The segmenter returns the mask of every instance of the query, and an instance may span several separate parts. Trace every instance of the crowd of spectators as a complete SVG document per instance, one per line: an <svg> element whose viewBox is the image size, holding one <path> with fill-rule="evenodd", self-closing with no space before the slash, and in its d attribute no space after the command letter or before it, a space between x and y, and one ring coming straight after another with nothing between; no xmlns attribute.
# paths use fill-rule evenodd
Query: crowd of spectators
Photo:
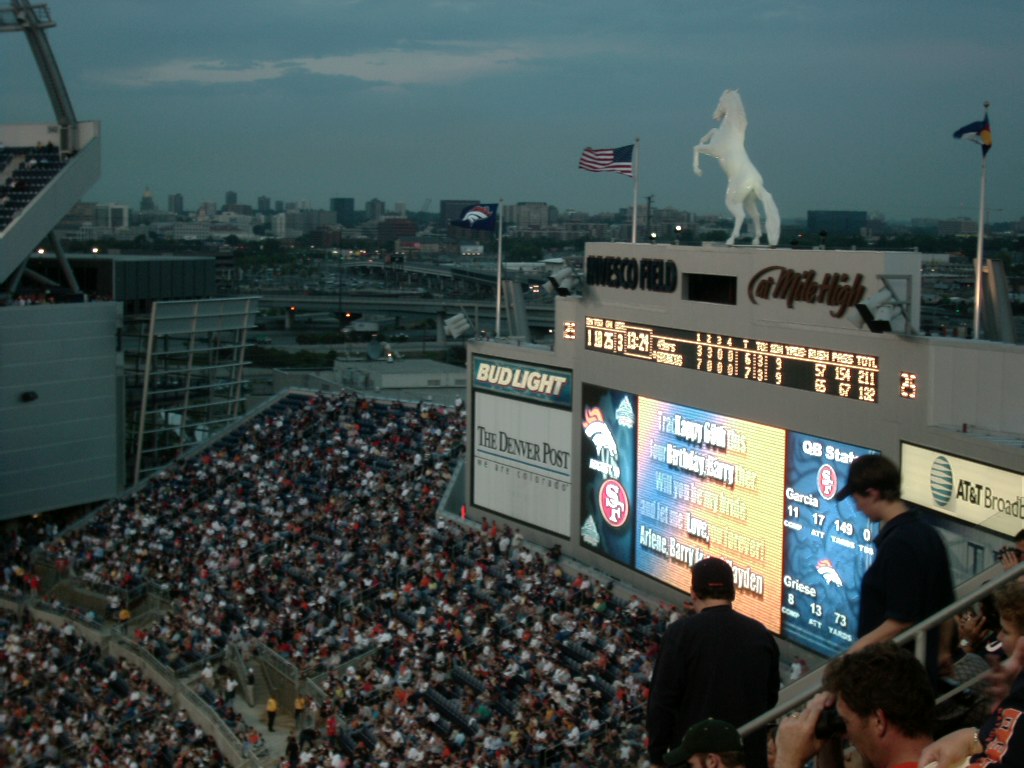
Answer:
<svg viewBox="0 0 1024 768"><path fill-rule="evenodd" d="M133 665L107 656L77 633L71 622L60 628L7 612L0 612L0 687L3 703L0 713L0 761L1 765L51 767L71 765L90 765L132 768L143 766L216 766L225 764L214 743L168 697Z"/></svg>
<svg viewBox="0 0 1024 768"><path fill-rule="evenodd" d="M110 296L92 293L76 292L66 288L59 287L32 291L20 290L16 295L0 297L0 306L30 306L47 305L63 303L83 303L105 301L111 301Z"/></svg>
<svg viewBox="0 0 1024 768"><path fill-rule="evenodd" d="M300 735L299 763L317 765L611 766L634 763L642 752L642 717L658 638L675 611L614 595L610 586L568 566L558 552L528 546L519 532L486 520L481 527L435 515L463 446L464 414L461 408L379 402L347 394L303 396L255 418L244 432L162 472L132 495L107 506L84 525L44 543L49 558L61 568L102 588L144 587L165 597L171 607L155 620L134 629L133 639L171 667L200 663L233 642L245 653L259 640L292 663L323 692ZM220 683L203 690L222 717L229 705Z"/></svg>
<svg viewBox="0 0 1024 768"><path fill-rule="evenodd" d="M59 171L63 165L64 161L57 147L51 143L44 145L40 143L37 147L15 148L0 147L0 171L6 175L0 186L0 230L4 229L10 222Z"/></svg>

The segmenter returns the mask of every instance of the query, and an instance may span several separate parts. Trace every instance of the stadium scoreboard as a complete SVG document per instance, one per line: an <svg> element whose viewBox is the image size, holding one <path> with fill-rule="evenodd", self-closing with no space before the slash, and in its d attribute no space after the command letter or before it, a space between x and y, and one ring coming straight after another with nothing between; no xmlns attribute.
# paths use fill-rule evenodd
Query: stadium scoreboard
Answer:
<svg viewBox="0 0 1024 768"><path fill-rule="evenodd" d="M850 325L856 307L880 287L880 278L906 275L913 288L920 270L920 254L866 252L855 256L801 250L588 243L581 295L555 306L560 328L550 357L536 349L500 349L501 365L563 366L572 379L572 404L530 402L514 420L502 415L513 406L510 392L479 398L473 418L528 441L554 444L555 426L570 420L572 454L567 466L543 470L558 483L545 516L530 518L538 503L518 501L510 485L519 478L538 484L522 467L524 456L501 456L511 481L494 493L493 449L478 440L472 504L566 537L572 555L619 568L684 593L691 592L692 566L707 556L721 557L732 565L737 594L734 607L795 644L829 657L845 651L858 636L862 579L876 557L878 527L858 509L854 498L836 499L856 458L893 446L900 424L920 421L927 391L923 346L906 346L894 334L857 335ZM476 380L474 392L491 385Z"/></svg>
<svg viewBox="0 0 1024 768"><path fill-rule="evenodd" d="M675 402L585 381L582 386L580 543L583 547L682 591L690 592L692 566L705 556L719 556L732 563L737 587L736 608L785 638L825 656L843 652L857 638L861 579L874 559L878 527L860 512L852 499L835 500L853 460L876 449L768 423L703 409L695 402ZM876 355L706 330L672 328L586 312L563 328L563 339L588 351L661 367L754 382L864 403L873 415L879 402L880 359Z"/></svg>
<svg viewBox="0 0 1024 768"><path fill-rule="evenodd" d="M589 350L676 367L874 403L878 402L879 361L875 356L786 343L775 342L713 332L672 329L632 323L616 319L586 316L584 346Z"/></svg>

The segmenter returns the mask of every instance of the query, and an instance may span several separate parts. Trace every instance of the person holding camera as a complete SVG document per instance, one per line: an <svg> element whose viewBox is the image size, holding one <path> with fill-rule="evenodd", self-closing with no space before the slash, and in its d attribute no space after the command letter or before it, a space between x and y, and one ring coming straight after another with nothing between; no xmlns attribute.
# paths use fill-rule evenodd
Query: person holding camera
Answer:
<svg viewBox="0 0 1024 768"><path fill-rule="evenodd" d="M802 768L811 757L818 755L818 768L843 768L842 742L843 735L860 754L864 764L877 768L916 768L918 758L930 743L934 712L934 693L925 669L910 652L889 642L883 642L833 659L826 668L823 680L824 691L811 699L803 711L791 715L780 722L776 738L776 768Z"/></svg>
<svg viewBox="0 0 1024 768"><path fill-rule="evenodd" d="M951 732L931 744L923 751L920 759L922 765L936 764L936 768L952 768L969 759L971 768L1019 768L1024 765L1024 675L1020 674L1024 666L1024 584L1017 579L1000 587L994 598L999 614L1000 631L998 636L1007 657L991 671L989 678L990 693L999 703L993 712L980 724L980 728L968 727Z"/></svg>
<svg viewBox="0 0 1024 768"><path fill-rule="evenodd" d="M1005 547L996 553L1002 565L1004 570L1009 570L1018 565L1024 558L1024 528L1014 536L1014 545Z"/></svg>

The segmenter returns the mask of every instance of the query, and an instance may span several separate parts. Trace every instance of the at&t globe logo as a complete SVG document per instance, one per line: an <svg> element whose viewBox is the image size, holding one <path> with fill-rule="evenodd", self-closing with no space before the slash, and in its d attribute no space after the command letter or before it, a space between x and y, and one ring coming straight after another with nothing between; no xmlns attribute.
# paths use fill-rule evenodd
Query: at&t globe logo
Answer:
<svg viewBox="0 0 1024 768"><path fill-rule="evenodd" d="M930 485L932 497L939 506L945 507L952 497L954 477L951 465L945 457L940 455L936 457L931 466Z"/></svg>

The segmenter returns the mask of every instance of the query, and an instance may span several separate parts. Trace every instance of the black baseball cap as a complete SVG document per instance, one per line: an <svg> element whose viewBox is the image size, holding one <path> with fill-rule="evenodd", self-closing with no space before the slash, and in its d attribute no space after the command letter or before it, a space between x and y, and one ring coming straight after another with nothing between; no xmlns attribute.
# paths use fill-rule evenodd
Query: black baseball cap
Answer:
<svg viewBox="0 0 1024 768"><path fill-rule="evenodd" d="M854 493L863 493L869 489L874 488L880 490L894 490L898 495L900 487L900 473L895 464L880 454L870 454L858 457L850 464L847 482L835 496L836 501L842 501Z"/></svg>
<svg viewBox="0 0 1024 768"><path fill-rule="evenodd" d="M695 724L688 729L680 745L666 754L664 758L665 765L670 766L684 765L694 754L709 753L740 752L744 750L742 739L736 727L725 721L710 718Z"/></svg>
<svg viewBox="0 0 1024 768"><path fill-rule="evenodd" d="M714 557L706 557L695 564L692 569L692 583L691 592L702 595L707 595L709 591L727 588L734 590L734 579L732 567L724 560Z"/></svg>

